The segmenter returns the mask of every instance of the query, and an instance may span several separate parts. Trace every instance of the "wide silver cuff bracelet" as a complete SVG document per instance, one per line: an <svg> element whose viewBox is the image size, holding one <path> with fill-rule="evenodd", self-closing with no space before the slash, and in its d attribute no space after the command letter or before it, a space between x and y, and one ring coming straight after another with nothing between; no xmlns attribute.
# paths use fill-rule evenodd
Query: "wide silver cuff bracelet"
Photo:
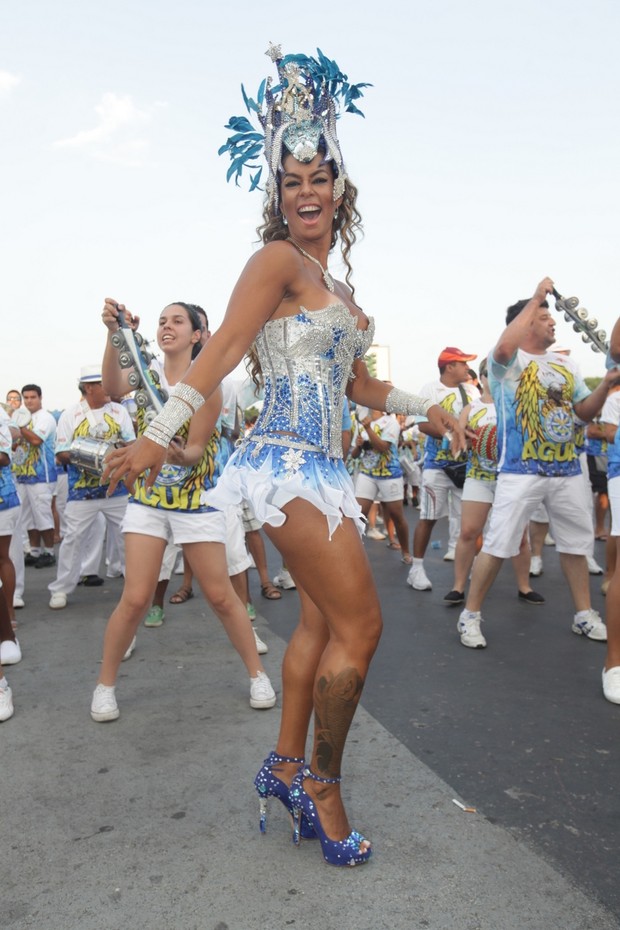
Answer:
<svg viewBox="0 0 620 930"><path fill-rule="evenodd" d="M432 405L431 401L394 387L387 396L385 403L385 411L388 413L398 413L416 416L426 416L428 409Z"/></svg>
<svg viewBox="0 0 620 930"><path fill-rule="evenodd" d="M150 424L145 431L144 436L153 442L163 447L167 448L174 437L186 421L204 404L205 400L201 394L189 385L179 382L173 389L168 400L161 411Z"/></svg>

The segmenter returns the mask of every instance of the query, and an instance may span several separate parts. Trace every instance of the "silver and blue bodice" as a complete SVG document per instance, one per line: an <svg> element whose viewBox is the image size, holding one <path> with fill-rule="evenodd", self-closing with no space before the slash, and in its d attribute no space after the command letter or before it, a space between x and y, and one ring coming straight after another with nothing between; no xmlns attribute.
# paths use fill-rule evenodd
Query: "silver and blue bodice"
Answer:
<svg viewBox="0 0 620 930"><path fill-rule="evenodd" d="M256 339L256 346L264 380L264 401L262 410L251 436L253 442L269 441L288 433L286 443L292 438L321 451L330 458L342 458L341 425L342 403L354 360L365 356L373 341L374 325L371 319L366 330L358 329L357 320L343 304L336 303L318 311L308 311L302 308L296 316L276 319L266 323Z"/></svg>
<svg viewBox="0 0 620 930"><path fill-rule="evenodd" d="M326 516L330 538L345 517L352 519L360 532L364 532L364 520L353 490L351 479L342 460L342 406L347 383L352 376L352 363L366 354L372 343L375 328L370 320L367 331L358 329L356 319L342 303L335 303L322 310L309 312L303 308L294 316L267 321L257 338L256 343L264 378L265 394L262 411L252 432L244 439L227 464L216 487L206 493L209 503L221 510L249 500L259 522L280 527L287 517L282 509L291 500L301 498L309 502Z"/></svg>

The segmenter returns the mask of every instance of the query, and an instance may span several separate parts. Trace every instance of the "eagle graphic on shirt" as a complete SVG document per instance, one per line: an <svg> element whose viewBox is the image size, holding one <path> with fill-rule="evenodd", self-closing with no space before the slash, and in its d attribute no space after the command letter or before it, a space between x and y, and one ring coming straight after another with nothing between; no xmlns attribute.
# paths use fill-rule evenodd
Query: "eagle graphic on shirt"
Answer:
<svg viewBox="0 0 620 930"><path fill-rule="evenodd" d="M523 443L522 458L561 461L566 461L575 457L574 438L574 416L572 402L575 389L575 377L571 370L558 363L549 362L542 368L536 361L531 361L522 372L515 396L515 423L521 434Z"/></svg>

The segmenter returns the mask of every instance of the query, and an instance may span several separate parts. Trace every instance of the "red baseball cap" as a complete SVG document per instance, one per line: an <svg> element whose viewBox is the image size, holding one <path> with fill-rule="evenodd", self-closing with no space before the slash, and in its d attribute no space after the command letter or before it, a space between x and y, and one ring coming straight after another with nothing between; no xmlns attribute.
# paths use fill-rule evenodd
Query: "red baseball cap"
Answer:
<svg viewBox="0 0 620 930"><path fill-rule="evenodd" d="M443 349L438 358L437 363L440 368L451 362L459 361L464 362L468 362L477 358L477 354L468 354L464 353L459 349L455 347L447 347Z"/></svg>

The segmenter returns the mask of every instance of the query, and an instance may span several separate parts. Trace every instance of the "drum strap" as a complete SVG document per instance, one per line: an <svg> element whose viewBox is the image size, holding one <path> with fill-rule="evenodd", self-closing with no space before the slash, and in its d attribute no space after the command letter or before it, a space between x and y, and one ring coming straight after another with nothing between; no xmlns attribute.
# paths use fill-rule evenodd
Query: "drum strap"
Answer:
<svg viewBox="0 0 620 930"><path fill-rule="evenodd" d="M100 421L98 421L93 411L84 399L80 403L83 412L92 430L95 431L100 424Z"/></svg>

